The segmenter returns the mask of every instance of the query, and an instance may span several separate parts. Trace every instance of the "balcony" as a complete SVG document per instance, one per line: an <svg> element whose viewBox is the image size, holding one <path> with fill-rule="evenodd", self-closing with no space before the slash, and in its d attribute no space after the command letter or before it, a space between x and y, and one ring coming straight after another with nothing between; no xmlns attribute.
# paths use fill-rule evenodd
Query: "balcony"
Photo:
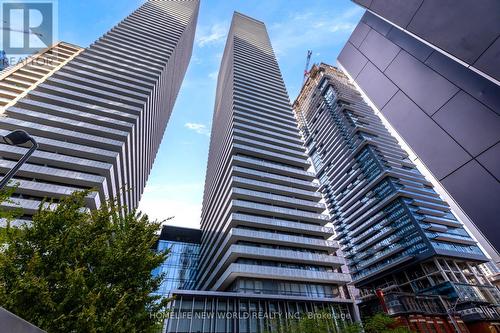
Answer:
<svg viewBox="0 0 500 333"><path fill-rule="evenodd" d="M259 228L268 228L274 230L280 230L290 232L295 232L317 236L321 236L326 240L334 234L334 228L329 227L314 225L292 221L290 221L274 218L270 218L238 213L233 213L230 219L234 224L251 226Z"/></svg>
<svg viewBox="0 0 500 333"><path fill-rule="evenodd" d="M257 213L255 214L269 215L275 217L287 218L295 220L305 221L322 225L325 225L329 220L329 216L321 214L304 211L295 209L282 207L242 200L232 200L232 203L234 211L242 212Z"/></svg>
<svg viewBox="0 0 500 333"><path fill-rule="evenodd" d="M314 283L339 284L341 285L349 283L351 280L349 274L332 272L316 271L266 266L242 264L232 263L211 289L212 290L225 290L236 278L241 277L295 281L302 281Z"/></svg>

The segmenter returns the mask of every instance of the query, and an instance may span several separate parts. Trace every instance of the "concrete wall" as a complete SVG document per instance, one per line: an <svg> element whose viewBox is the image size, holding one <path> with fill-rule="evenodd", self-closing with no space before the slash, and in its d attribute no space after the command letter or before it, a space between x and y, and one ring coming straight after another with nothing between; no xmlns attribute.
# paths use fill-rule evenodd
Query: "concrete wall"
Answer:
<svg viewBox="0 0 500 333"><path fill-rule="evenodd" d="M353 32L337 60L391 124L398 133L467 215L489 240L496 249L500 249L500 235L497 231L500 212L500 87L486 78L371 13L367 12ZM374 0L365 3L370 6L379 2Z"/></svg>

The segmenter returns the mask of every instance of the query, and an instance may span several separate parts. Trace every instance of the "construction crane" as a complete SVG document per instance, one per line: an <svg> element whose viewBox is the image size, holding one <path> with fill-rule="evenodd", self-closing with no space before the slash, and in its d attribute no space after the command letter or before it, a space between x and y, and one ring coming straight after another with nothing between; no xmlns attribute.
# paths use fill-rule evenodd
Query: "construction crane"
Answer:
<svg viewBox="0 0 500 333"><path fill-rule="evenodd" d="M307 53L306 63L304 71L303 84L304 84L309 74L309 71L308 71L311 58L312 54L312 51L310 50L308 50Z"/></svg>
<svg viewBox="0 0 500 333"><path fill-rule="evenodd" d="M39 37L43 37L43 34L30 31L21 30L15 29L13 29L8 26L2 26L0 30L5 30L13 32L17 32L25 34L31 34L35 35ZM3 20L3 24L7 23L7 21Z"/></svg>

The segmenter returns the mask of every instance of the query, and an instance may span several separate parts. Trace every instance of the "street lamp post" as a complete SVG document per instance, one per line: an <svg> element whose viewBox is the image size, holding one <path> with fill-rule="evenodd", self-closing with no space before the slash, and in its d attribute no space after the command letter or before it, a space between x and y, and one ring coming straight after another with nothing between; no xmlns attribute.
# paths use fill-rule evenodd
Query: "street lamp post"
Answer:
<svg viewBox="0 0 500 333"><path fill-rule="evenodd" d="M5 176L0 180L0 190L4 188L5 186L19 169L27 160L38 147L38 144L35 139L31 137L28 133L22 130L16 130L4 136L0 135L0 141L10 145L17 146L24 144L31 141L32 146L22 157L11 170L9 170Z"/></svg>

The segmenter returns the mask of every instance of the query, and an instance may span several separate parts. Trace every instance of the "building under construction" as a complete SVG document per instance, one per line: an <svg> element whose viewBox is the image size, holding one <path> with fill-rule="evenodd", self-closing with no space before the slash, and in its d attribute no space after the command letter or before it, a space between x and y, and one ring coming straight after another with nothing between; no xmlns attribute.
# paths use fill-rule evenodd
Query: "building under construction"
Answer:
<svg viewBox="0 0 500 333"><path fill-rule="evenodd" d="M307 146L307 150L318 176L336 234L336 238L341 244L354 284L360 291L360 309L365 316L382 310L394 316L411 329L420 332L481 332L498 327L500 294L477 266L488 260L444 200L437 194L431 182L422 175L376 113L363 99L362 95L343 73L334 67L322 63L313 67L294 105L294 110Z"/></svg>

